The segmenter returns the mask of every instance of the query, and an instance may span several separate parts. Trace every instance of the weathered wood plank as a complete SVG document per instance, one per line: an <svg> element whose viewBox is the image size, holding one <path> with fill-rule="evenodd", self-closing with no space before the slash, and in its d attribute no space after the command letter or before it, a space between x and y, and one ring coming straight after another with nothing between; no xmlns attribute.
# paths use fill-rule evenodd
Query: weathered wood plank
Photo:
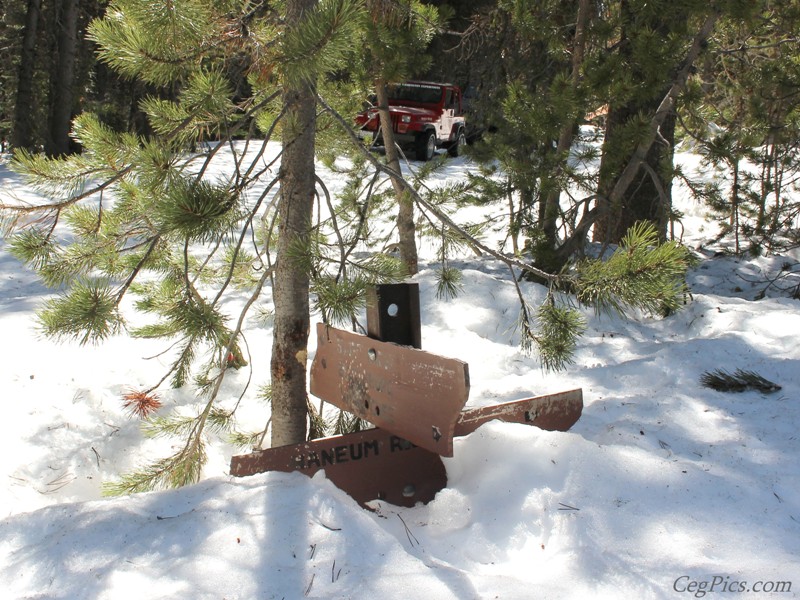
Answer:
<svg viewBox="0 0 800 600"><path fill-rule="evenodd" d="M544 430L559 431L567 431L576 423L582 414L583 404L582 389L577 389L559 393L544 395L491 406L467 409L461 413L455 427L454 436L461 436L469 434L485 423L495 419L507 422L530 424Z"/></svg>
<svg viewBox="0 0 800 600"><path fill-rule="evenodd" d="M469 394L469 376L467 363L404 346L372 339L368 337L318 324L318 349L311 368L311 393L341 409L346 410L419 446L443 456L452 456L452 441L456 422Z"/></svg>
<svg viewBox="0 0 800 600"><path fill-rule="evenodd" d="M382 429L372 429L366 431L319 439L300 444L256 451L250 454L231 457L231 475L240 477L268 471L291 472L298 471L310 477L323 468L327 478L362 505L372 500L380 499L399 506L413 506L418 502L428 503L447 483L445 468L439 455L414 445Z"/></svg>

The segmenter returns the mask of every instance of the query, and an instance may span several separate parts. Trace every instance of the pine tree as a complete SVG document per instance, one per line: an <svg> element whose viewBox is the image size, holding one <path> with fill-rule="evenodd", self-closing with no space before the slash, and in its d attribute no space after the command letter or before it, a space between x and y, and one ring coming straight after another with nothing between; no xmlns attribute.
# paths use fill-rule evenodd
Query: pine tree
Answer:
<svg viewBox="0 0 800 600"><path fill-rule="evenodd" d="M28 0L22 32L22 40L16 85L16 92L10 141L14 147L27 148L33 147L35 138L35 118L37 105L34 101L35 71L36 61L36 42L41 10L41 0Z"/></svg>
<svg viewBox="0 0 800 600"><path fill-rule="evenodd" d="M114 115L120 127L128 127L131 107L142 96L131 92L131 82L123 82L94 58L94 45L86 38L86 28L91 20L103 14L107 3L103 0L4 0L0 23L0 131L9 141L11 146L29 149L45 148L52 156L77 151L70 137L71 119L82 110L96 109L97 114Z"/></svg>
<svg viewBox="0 0 800 600"><path fill-rule="evenodd" d="M278 210L278 268L275 274L273 293L275 312L271 367L272 405L272 447L297 443L305 440L307 411L306 370L307 345L310 327L309 300L309 272L291 253L294 248L308 246L316 183L315 176L315 148L316 110L314 88L317 74L313 71L296 73L289 69L285 75L287 80L283 92L283 106L286 116L282 139L284 149L281 164L281 186ZM314 8L314 0L296 0L287 4L286 22L289 44L304 45L301 39L304 16Z"/></svg>
<svg viewBox="0 0 800 600"><path fill-rule="evenodd" d="M79 0L61 0L54 5L54 19L57 25L55 60L51 72L50 115L48 133L45 148L46 152L52 156L56 156L69 153L69 132L75 106L74 102L78 61L79 41L79 19L80 5Z"/></svg>
<svg viewBox="0 0 800 600"><path fill-rule="evenodd" d="M95 344L127 328L132 335L164 339L170 343L172 364L162 380L176 387L193 385L202 400L197 414L152 415L153 402L142 413L148 434L183 437L176 453L123 477L110 491L128 492L196 481L202 471L208 434L235 434L235 407L221 401L219 393L227 372L248 366L243 326L248 311L256 305L264 285L274 284L274 339L271 387L273 444L305 440L307 407L304 361L308 324L310 277L326 277L316 266L325 232L312 227L311 205L318 191L314 174L315 82L321 74L342 68L364 8L358 0L289 1L283 14L245 3L183 0L162 5L140 0L118 0L110 4L105 18L94 21L90 29L101 59L125 77L137 79L156 91L140 103L153 135L146 137L114 130L92 113L84 113L73 122L73 134L82 154L55 158L19 151L14 165L49 201L35 207L3 206L4 226L15 233L9 240L14 253L38 272L47 285L63 286L64 292L40 311L40 324L48 335ZM278 131L284 144L280 171L275 179L259 164L268 143ZM155 322L134 329L127 324L120 304L131 293L137 298L136 309L156 316ZM234 167L216 181L206 175L224 149L234 158ZM227 314L222 300L239 286L247 300L239 315ZM151 399L161 381L150 389L131 392L135 398ZM242 86L236 75L246 63L248 86ZM277 207L267 199L272 189L279 189ZM201 149L209 138L216 142L208 152ZM73 235L62 239L60 226Z"/></svg>
<svg viewBox="0 0 800 600"><path fill-rule="evenodd" d="M609 106L598 185L598 213L594 239L608 243L618 242L633 223L644 219L653 223L664 240L671 215L671 186L674 173L673 160L676 114L675 106L720 20L725 14L738 19L754 10L752 5L734 0L711 3L690 1L685 3L622 0L615 14L619 37L616 52L606 54L592 71L594 76L607 82L606 91Z"/></svg>
<svg viewBox="0 0 800 600"><path fill-rule="evenodd" d="M732 234L736 254L745 250L755 253L796 246L799 240L789 224L798 211L798 206L786 193L787 183L795 179L800 165L797 92L800 87L800 73L797 68L798 50L791 37L797 29L800 12L796 3L777 3L767 0L760 3L761 9L746 19L727 19L722 22L702 71L698 74L684 108L681 125L708 165L720 169L731 182L727 189L715 182L708 184L690 182L694 190L719 214L722 225L721 236Z"/></svg>

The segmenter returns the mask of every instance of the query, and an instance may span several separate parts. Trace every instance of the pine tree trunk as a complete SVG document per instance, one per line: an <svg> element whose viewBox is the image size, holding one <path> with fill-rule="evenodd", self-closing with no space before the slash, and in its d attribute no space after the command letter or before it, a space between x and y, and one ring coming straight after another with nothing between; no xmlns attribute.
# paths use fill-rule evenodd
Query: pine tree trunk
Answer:
<svg viewBox="0 0 800 600"><path fill-rule="evenodd" d="M56 6L57 49L56 60L51 76L50 117L46 147L46 154L55 157L68 154L70 147L69 135L73 113L74 77L78 46L78 0L61 0Z"/></svg>
<svg viewBox="0 0 800 600"><path fill-rule="evenodd" d="M671 112L659 129L659 140L651 145L632 182L619 201L606 206L607 212L597 222L594 234L594 240L617 244L633 224L640 221L650 221L657 229L662 240L666 237L667 215L671 206L671 170L674 144L675 114ZM647 104L632 103L611 108L608 115L605 139L611 148L617 143L619 132L629 120L634 119L642 112L653 114L661 101L662 93ZM616 182L614 170L601 163L599 190L601 197L608 197ZM615 151L604 153L604 159Z"/></svg>
<svg viewBox="0 0 800 600"><path fill-rule="evenodd" d="M399 243L400 259L405 266L409 276L416 274L418 270L418 259L415 235L414 210L413 204L401 182L392 176L391 180L398 202L398 210L397 221L399 236ZM383 139L388 167L397 173L401 172L400 162L394 135L388 103L388 95L385 81L377 81L376 86L376 91L379 113L381 132Z"/></svg>
<svg viewBox="0 0 800 600"><path fill-rule="evenodd" d="M666 232L659 227L664 203L668 200L659 194L664 182L663 174L668 160L671 165L674 136L674 114L666 118L671 125L666 135L663 129L659 129L659 139L647 149L645 158L635 171L631 184L622 192L622 196L616 203L610 200L598 202L606 209L594 228L594 240L608 243L619 243L629 228L638 221L649 221L658 227L659 234L663 238ZM599 197L609 199L623 167L629 162L635 147L635 141L631 142L628 130L640 114L654 114L669 88L669 82L663 82L662 87L640 91L633 99L611 102L608 111L598 187ZM631 70L633 81L646 81L643 63L646 59L636 54L635 39L645 24L630 25L635 22L633 10L628 1L623 0L620 5L623 21L619 51L627 68ZM664 37L669 33L669 23L651 23Z"/></svg>
<svg viewBox="0 0 800 600"><path fill-rule="evenodd" d="M309 237L315 190L315 165L314 161L316 114L315 95L312 82L302 85L287 85L282 98L286 109L280 177L278 261L276 266L273 293L275 311L271 368L272 404L272 432L271 439L273 447L303 442L306 438L307 406L306 368L308 339L310 326L309 305L309 273L292 257L298 248L306 244ZM287 26L292 27L317 3L313 0L288 0L287 5Z"/></svg>
<svg viewBox="0 0 800 600"><path fill-rule="evenodd" d="M38 24L41 12L41 0L28 0L20 57L17 86L17 91L11 140L13 147L33 149L35 135L34 118L35 113L33 109L35 105L33 91L33 84L36 58L35 54Z"/></svg>
<svg viewBox="0 0 800 600"><path fill-rule="evenodd" d="M640 220L649 220L656 226L662 238L666 237L666 229L670 207L672 158L676 116L674 111L675 101L684 87L695 62L706 44L720 15L718 9L712 7L703 24L697 32L680 68L666 90L662 89L660 96L653 96L642 102L628 102L616 107L610 107L600 168L600 180L598 184L598 217L595 225L594 240L610 243L619 242L630 225ZM635 118L640 110L653 115L644 134L633 149L620 148L617 134L628 119ZM623 34L620 44L622 49L628 46ZM630 10L626 1L622 5Z"/></svg>

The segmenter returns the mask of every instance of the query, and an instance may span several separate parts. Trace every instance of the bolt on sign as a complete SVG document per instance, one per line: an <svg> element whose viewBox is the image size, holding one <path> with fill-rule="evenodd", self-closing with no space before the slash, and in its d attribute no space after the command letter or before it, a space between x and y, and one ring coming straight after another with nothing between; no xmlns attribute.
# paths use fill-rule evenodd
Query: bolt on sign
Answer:
<svg viewBox="0 0 800 600"><path fill-rule="evenodd" d="M231 475L244 476L267 471L300 472L310 476L323 469L331 481L362 504L378 499L400 506L412 506L418 502L428 503L448 483L441 456L453 456L453 437L468 434L492 419L533 425L543 429L566 431L579 419L583 408L582 391L578 389L479 408L464 409L469 393L468 365L462 361L421 351L418 284L394 284L376 287L368 296L368 337L318 324L318 348L311 369L311 393L376 425L375 429L309 441L301 444L261 450L231 458Z"/></svg>

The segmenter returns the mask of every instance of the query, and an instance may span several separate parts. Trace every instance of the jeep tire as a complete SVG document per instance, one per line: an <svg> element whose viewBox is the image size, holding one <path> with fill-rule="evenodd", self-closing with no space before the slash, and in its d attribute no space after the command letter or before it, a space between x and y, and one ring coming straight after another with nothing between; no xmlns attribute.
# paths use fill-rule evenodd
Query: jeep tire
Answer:
<svg viewBox="0 0 800 600"><path fill-rule="evenodd" d="M463 154L463 151L467 143L466 135L463 128L460 128L457 133L456 139L448 148L448 154L452 157L457 157Z"/></svg>
<svg viewBox="0 0 800 600"><path fill-rule="evenodd" d="M425 162L430 161L434 155L436 147L436 136L434 130L426 130L418 135L416 140L415 151L416 159Z"/></svg>

